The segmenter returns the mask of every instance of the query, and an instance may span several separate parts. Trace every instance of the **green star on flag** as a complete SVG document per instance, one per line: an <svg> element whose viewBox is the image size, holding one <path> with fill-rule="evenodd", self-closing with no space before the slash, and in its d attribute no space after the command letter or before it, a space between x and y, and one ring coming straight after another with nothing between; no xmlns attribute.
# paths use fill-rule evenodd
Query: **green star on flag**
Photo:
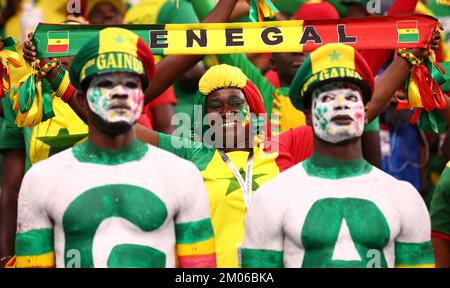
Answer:
<svg viewBox="0 0 450 288"><path fill-rule="evenodd" d="M227 191L225 195L226 196L227 196L233 192L239 190L241 187L238 180L234 176L234 175L230 178L218 178L221 179L226 179L230 181ZM257 175L253 175L252 184L252 190L254 191L258 189L259 188L259 184L255 181L259 178L268 175L266 174L255 174ZM245 172L243 168L242 167L239 171L239 172L243 179L245 179Z"/></svg>
<svg viewBox="0 0 450 288"><path fill-rule="evenodd" d="M75 134L71 135L67 129L68 128L61 128L56 136L47 136L37 137L37 139L50 146L49 157L73 146L77 143L83 139L87 137L87 134Z"/></svg>
<svg viewBox="0 0 450 288"><path fill-rule="evenodd" d="M123 44L124 42L124 38L120 35L119 35L115 38L115 42L118 44Z"/></svg>
<svg viewBox="0 0 450 288"><path fill-rule="evenodd" d="M333 61L339 61L340 59L341 54L334 50L329 56L330 56L332 62Z"/></svg>

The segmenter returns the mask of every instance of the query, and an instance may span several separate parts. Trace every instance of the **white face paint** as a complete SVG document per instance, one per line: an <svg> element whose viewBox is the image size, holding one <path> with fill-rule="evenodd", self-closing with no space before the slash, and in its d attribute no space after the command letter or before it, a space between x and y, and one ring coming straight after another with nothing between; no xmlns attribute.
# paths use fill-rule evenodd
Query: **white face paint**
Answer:
<svg viewBox="0 0 450 288"><path fill-rule="evenodd" d="M108 123L126 122L132 125L138 120L141 114L143 105L144 95L142 88L141 80L138 76L128 73L119 72L121 73L108 73L95 76L91 82L87 94L87 98L90 109Z"/></svg>
<svg viewBox="0 0 450 288"><path fill-rule="evenodd" d="M318 88L313 92L312 111L312 121L315 134L321 139L327 142L333 143L337 143L359 137L363 134L365 119L365 109L363 101L362 93L357 85L341 82L329 83Z"/></svg>

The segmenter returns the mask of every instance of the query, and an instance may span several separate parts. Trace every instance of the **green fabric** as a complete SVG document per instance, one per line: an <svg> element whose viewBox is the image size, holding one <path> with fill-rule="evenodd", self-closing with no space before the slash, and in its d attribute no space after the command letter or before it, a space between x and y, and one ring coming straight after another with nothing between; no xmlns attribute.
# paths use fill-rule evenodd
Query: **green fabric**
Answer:
<svg viewBox="0 0 450 288"><path fill-rule="evenodd" d="M310 108L306 106L310 103L313 90L317 87L324 83L339 80L346 81L350 81L358 85L363 92L364 102L366 103L369 101L371 93L369 86L367 84L356 70L350 69L327 68L320 71L313 75L312 72L312 68L311 57L308 57L306 61L302 65L297 72L291 85L290 97L293 104L297 109L302 110ZM319 72L322 77L319 77ZM332 57L333 54L329 56Z"/></svg>
<svg viewBox="0 0 450 288"><path fill-rule="evenodd" d="M5 149L23 149L25 146L24 142L22 129L17 127L15 124L16 113L12 109L12 102L9 98L9 94L0 100L1 104L2 102L4 119L2 120L2 124L0 127L0 150Z"/></svg>
<svg viewBox="0 0 450 288"><path fill-rule="evenodd" d="M379 117L377 117L371 122L367 124L364 128L364 132L379 132L380 130L380 122Z"/></svg>
<svg viewBox="0 0 450 288"><path fill-rule="evenodd" d="M86 79L92 76L100 74L115 72L128 72L137 74L145 77L145 70L142 62L137 58L127 54L123 53L116 53L112 52L110 53L104 53L100 55L96 55L82 65L74 65L74 67L82 69L80 70L76 70L72 73L78 73L79 75L81 70L82 75L79 80L81 84L85 79ZM126 59L131 60L126 62ZM108 65L111 63L113 65Z"/></svg>
<svg viewBox="0 0 450 288"><path fill-rule="evenodd" d="M196 14L200 20L201 22L209 13L209 12L213 10L216 5L216 2L212 0L191 0L191 2L195 11Z"/></svg>
<svg viewBox="0 0 450 288"><path fill-rule="evenodd" d="M441 66L444 70L446 72L444 76L446 78L446 82L442 87L443 92L450 92L450 62L443 62L445 63L440 63Z"/></svg>
<svg viewBox="0 0 450 288"><path fill-rule="evenodd" d="M450 167L446 166L434 191L434 194L431 203L430 211L432 227L432 231L442 233L448 235L450 238Z"/></svg>
<svg viewBox="0 0 450 288"><path fill-rule="evenodd" d="M54 250L54 234L52 229L37 229L22 233L17 233L16 238L15 246L16 256L28 256L41 255L49 253Z"/></svg>
<svg viewBox="0 0 450 288"><path fill-rule="evenodd" d="M429 242L417 243L405 243L395 242L395 265L406 265L411 266L415 265L432 264L434 263L434 259L433 248L430 240Z"/></svg>
<svg viewBox="0 0 450 288"><path fill-rule="evenodd" d="M435 1L437 0L428 0L427 3L428 8L437 16L450 16L450 6L440 5Z"/></svg>
<svg viewBox="0 0 450 288"><path fill-rule="evenodd" d="M176 97L177 102L175 108L175 113L183 113L187 114L191 116L194 104L194 98L196 94L198 89L198 85L194 85L194 87L190 87L191 85L182 84L178 82L176 82L173 86ZM181 122L180 125L182 124Z"/></svg>
<svg viewBox="0 0 450 288"><path fill-rule="evenodd" d="M447 127L447 123L440 111L435 110L428 112L426 110L422 110L420 116L418 123L418 128L425 132L443 133L445 132Z"/></svg>
<svg viewBox="0 0 450 288"><path fill-rule="evenodd" d="M279 10L284 13L291 14L295 14L296 12L300 7L300 6L306 2L305 0L275 0L274 3Z"/></svg>
<svg viewBox="0 0 450 288"><path fill-rule="evenodd" d="M200 171L204 170L212 159L215 153L215 147L209 147L202 143L179 137L169 135L160 133L158 135L158 147L162 149L170 152L182 158L190 161L195 164Z"/></svg>
<svg viewBox="0 0 450 288"><path fill-rule="evenodd" d="M175 230L176 236L176 240L177 244L189 244L201 242L209 239L214 237L213 228L212 230L211 220L208 218L200 221L194 222L176 224Z"/></svg>
<svg viewBox="0 0 450 288"><path fill-rule="evenodd" d="M26 149L26 158L25 169L28 170L31 166L29 155L29 151L32 128L19 128L15 123L16 116L16 112L12 108L13 103L9 96L9 91L4 98L0 100L2 104L4 117L3 124L0 128L0 150L5 149Z"/></svg>
<svg viewBox="0 0 450 288"><path fill-rule="evenodd" d="M87 141L76 146L74 146L72 151L75 158L79 161L85 163L91 163L103 165L118 165L129 162L134 161L139 161L144 157L148 150L148 145L143 143L138 140L134 140L132 143L125 147L113 150L109 150L101 148L89 141Z"/></svg>
<svg viewBox="0 0 450 288"><path fill-rule="evenodd" d="M248 249L242 249L242 268L283 268L283 252L281 251L268 250Z"/></svg>
<svg viewBox="0 0 450 288"><path fill-rule="evenodd" d="M303 166L306 172L309 176L322 178L329 179L339 179L360 176L368 173L372 171L373 167L367 161L362 158L351 160L339 160L334 158L323 156L315 152L311 157L302 163Z"/></svg>
<svg viewBox="0 0 450 288"><path fill-rule="evenodd" d="M440 177L445 168L446 168L447 160L445 159L441 156L436 153L431 152L433 153L430 154L430 159L428 163L428 175L429 190L427 196L426 194L425 202L427 206L428 210L430 210L431 202L434 195L434 192L437 186L440 179Z"/></svg>
<svg viewBox="0 0 450 288"><path fill-rule="evenodd" d="M189 1L185 0L173 1L167 0L161 9L158 15L157 19L157 23L162 24L176 24L195 23L199 23L198 18L194 10L193 5Z"/></svg>

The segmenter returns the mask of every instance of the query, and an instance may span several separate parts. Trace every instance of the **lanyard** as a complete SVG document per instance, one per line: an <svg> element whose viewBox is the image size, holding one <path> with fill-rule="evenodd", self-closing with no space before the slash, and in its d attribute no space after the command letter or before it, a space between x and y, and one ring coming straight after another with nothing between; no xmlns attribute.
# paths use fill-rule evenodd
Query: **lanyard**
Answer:
<svg viewBox="0 0 450 288"><path fill-rule="evenodd" d="M243 195L244 202L248 210L248 208L252 199L252 174L253 154L253 150L250 151L247 161L246 168L246 177L245 181L235 166L230 159L223 150L219 149L218 150L223 160L227 165L234 175L240 184Z"/></svg>

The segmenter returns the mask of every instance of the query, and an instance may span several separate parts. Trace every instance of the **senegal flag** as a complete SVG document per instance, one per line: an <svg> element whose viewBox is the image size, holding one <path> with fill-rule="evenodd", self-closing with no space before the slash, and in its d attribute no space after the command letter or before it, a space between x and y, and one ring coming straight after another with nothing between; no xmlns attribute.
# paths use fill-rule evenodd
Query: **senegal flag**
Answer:
<svg viewBox="0 0 450 288"><path fill-rule="evenodd" d="M48 34L48 41L47 52L50 53L65 53L69 51L69 31L49 31Z"/></svg>
<svg viewBox="0 0 450 288"><path fill-rule="evenodd" d="M419 35L418 22L416 21L398 21L397 23L398 39L398 43L415 43L419 42Z"/></svg>

